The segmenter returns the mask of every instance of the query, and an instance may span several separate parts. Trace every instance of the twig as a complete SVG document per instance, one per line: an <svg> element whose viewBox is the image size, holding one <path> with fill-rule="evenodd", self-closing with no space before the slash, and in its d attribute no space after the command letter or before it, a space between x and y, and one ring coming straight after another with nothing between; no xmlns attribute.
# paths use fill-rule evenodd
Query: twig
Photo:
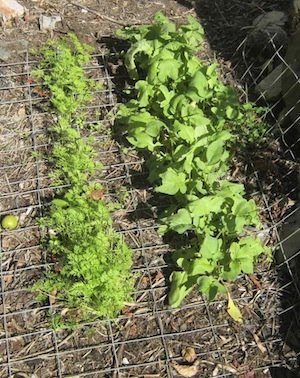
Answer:
<svg viewBox="0 0 300 378"><path fill-rule="evenodd" d="M70 2L72 5L85 10L88 12L93 14L104 20L111 21L109 22L115 23L122 26L127 26L128 24L121 21L116 20L108 16L104 15L101 14L93 9L89 8L85 6L74 2Z"/></svg>
<svg viewBox="0 0 300 378"><path fill-rule="evenodd" d="M119 362L122 358L125 345L125 342L128 337L130 330L131 320L129 320L126 325L127 325L127 329L124 336L122 345L121 343L117 352L115 364L113 364L117 367ZM117 378L118 376L118 371L116 370L115 369L112 375L112 378Z"/></svg>

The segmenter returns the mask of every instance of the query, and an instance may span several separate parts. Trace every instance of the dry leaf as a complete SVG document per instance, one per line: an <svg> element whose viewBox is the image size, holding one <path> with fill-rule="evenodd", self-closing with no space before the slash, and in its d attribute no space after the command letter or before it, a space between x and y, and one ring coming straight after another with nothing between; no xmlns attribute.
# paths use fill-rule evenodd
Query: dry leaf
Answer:
<svg viewBox="0 0 300 378"><path fill-rule="evenodd" d="M253 335L253 337L257 345L257 346L262 353L265 354L267 351L266 347L263 345L258 336L258 334L257 336L254 332Z"/></svg>
<svg viewBox="0 0 300 378"><path fill-rule="evenodd" d="M176 370L176 372L184 377L193 377L198 373L199 361L200 360L196 360L192 365L183 365L176 363L172 363L172 367Z"/></svg>
<svg viewBox="0 0 300 378"><path fill-rule="evenodd" d="M49 302L50 306L53 306L54 305L56 301L57 289L53 289L49 294Z"/></svg>
<svg viewBox="0 0 300 378"><path fill-rule="evenodd" d="M60 315L63 317L65 317L67 313L70 309L68 308L63 308Z"/></svg>
<svg viewBox="0 0 300 378"><path fill-rule="evenodd" d="M182 350L182 356L187 362L192 363L197 359L197 355L196 354L194 348L190 347L188 347Z"/></svg>
<svg viewBox="0 0 300 378"><path fill-rule="evenodd" d="M97 201L102 200L104 196L104 191L99 189L91 191L89 194L90 198Z"/></svg>
<svg viewBox="0 0 300 378"><path fill-rule="evenodd" d="M259 291L260 290L262 289L262 287L258 279L257 279L255 275L249 275L249 278Z"/></svg>
<svg viewBox="0 0 300 378"><path fill-rule="evenodd" d="M61 312L61 317L63 317L69 320L77 322L78 320L79 322L80 314L80 309L76 308L63 308Z"/></svg>
<svg viewBox="0 0 300 378"><path fill-rule="evenodd" d="M10 318L12 319L7 323L9 324L7 324L10 330L11 331L15 330L19 332L20 332L24 331L22 327L19 326L14 318Z"/></svg>
<svg viewBox="0 0 300 378"><path fill-rule="evenodd" d="M3 276L3 280L5 284L5 286L8 286L13 280L14 275L12 274L7 274Z"/></svg>
<svg viewBox="0 0 300 378"><path fill-rule="evenodd" d="M239 309L235 304L230 295L228 291L228 302L227 311L228 313L234 321L241 323L243 321L242 319L242 315Z"/></svg>
<svg viewBox="0 0 300 378"><path fill-rule="evenodd" d="M158 272L156 273L158 274L156 274L154 279L153 282L155 284L161 281L164 277L163 273L160 271Z"/></svg>

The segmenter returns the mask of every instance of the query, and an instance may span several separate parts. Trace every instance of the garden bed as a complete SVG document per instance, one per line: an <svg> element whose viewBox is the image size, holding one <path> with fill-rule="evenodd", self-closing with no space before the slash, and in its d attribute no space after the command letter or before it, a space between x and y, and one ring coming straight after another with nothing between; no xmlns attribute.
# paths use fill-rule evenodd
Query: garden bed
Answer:
<svg viewBox="0 0 300 378"><path fill-rule="evenodd" d="M168 284L170 245L158 235L154 216L164 206L147 186L142 156L129 147L124 150L125 141L119 138L115 140L111 135L112 122L109 113L118 101L125 79L116 57L98 45L98 51L87 70L89 77L104 83L104 89L98 92L88 110L88 119L92 122L104 119L102 128L94 134L98 158L105 165L102 174L94 179L104 184L106 201L122 201L123 207L114 213L114 225L134 252L133 270L137 275L132 303L127 304L117 320L101 321L83 324L75 330L52 331L46 317L51 304L37 302L34 295L27 290L49 264L53 264L40 244L41 235L35 219L43 213L55 188L50 185L46 160L31 152L45 152L49 146L47 127L53 116L42 109L47 97L30 79L30 73L36 64L26 54L1 65L0 90L0 165L1 173L0 216L12 212L20 217L19 229L1 232L1 255L0 354L0 376L8 377L177 377L173 362L183 363L182 352L185 347L194 347L199 363L198 377L270 377L269 366L293 369L297 368L297 354L283 339L281 313L285 304L281 299L288 291L287 304L298 298L291 279L284 271L285 285L275 268L264 262L259 263L254 276L247 276L230 285L232 295L242 312L244 319L242 326L234 323L226 312L226 300L219 300L209 303L195 292L189 295L179 309L171 310L166 304ZM278 239L276 226L292 208L297 198L296 184L297 166L287 155L277 140L270 144L270 151L253 151L243 162L232 165L231 175L245 184L249 195L253 195L260 208L260 215L265 226L269 228L269 242L275 244ZM110 16L129 22L129 16L143 15L164 8L176 18L189 11L170 0L170 4L134 2L127 3L126 16L120 16L120 9ZM78 11L93 30L99 32L93 14ZM65 17L70 27L77 12ZM84 26L77 33L91 39ZM297 265L289 264L294 278ZM111 25L105 25L103 32L113 29ZM35 28L29 23L29 35ZM103 4L103 12L109 9Z"/></svg>

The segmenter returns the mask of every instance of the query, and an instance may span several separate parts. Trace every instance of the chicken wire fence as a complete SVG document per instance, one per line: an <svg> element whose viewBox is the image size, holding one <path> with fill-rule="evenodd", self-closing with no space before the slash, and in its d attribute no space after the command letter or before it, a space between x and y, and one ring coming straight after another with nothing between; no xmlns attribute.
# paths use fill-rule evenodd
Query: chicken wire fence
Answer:
<svg viewBox="0 0 300 378"><path fill-rule="evenodd" d="M94 136L99 159L105 166L97 179L104 185L107 200L117 202L124 193L124 206L114 214L115 227L134 251L133 272L137 273L132 303L126 305L118 319L81 324L74 330L54 331L49 325L47 315L49 311L63 309L63 304L38 302L29 288L47 267L53 265L41 243L41 233L35 221L46 209L52 194L57 188L51 185L47 168L47 153L50 143L47 127L53 116L40 105L47 101L47 95L31 78L31 71L37 64L26 54L23 61L0 64L0 160L0 216L13 213L19 216L19 227L12 231L1 230L0 259L1 294L0 315L0 377L177 377L176 365L192 368L182 360L183 348L193 347L197 355L195 376L202 377L269 377L275 367L297 368L299 324L297 324L300 299L298 275L299 236L300 232L297 177L299 173L297 154L300 144L298 119L290 120L287 127L283 121L292 112L290 108L279 116L278 109L281 98L269 104L270 133L273 135L269 150L250 153L248 160L234 167L235 174L251 188L250 195L258 201L264 225L263 237L273 244L277 263L270 266L263 262L258 265L254 276L241 278L231 286L231 292L244 317L243 325L234 324L226 312L226 300L220 299L210 303L194 292L184 302L179 309L171 309L166 305L169 246L157 233L157 224L153 215L158 213L161 205L152 198L151 188L147 187L142 157L110 136L111 120L109 114L120 97L120 88L117 83L125 79L113 72L118 60L117 54L96 54L87 70L89 76L104 83L104 90L98 90L88 108L88 122L93 123L100 121L103 126ZM258 71L255 63L249 64L241 51L238 66L244 69L241 81L254 88L269 73L267 65ZM277 50L269 63L280 61L284 68L274 81L279 80L287 69L294 75L294 86L300 85L297 75ZM256 96L265 101L267 96L263 91Z"/></svg>

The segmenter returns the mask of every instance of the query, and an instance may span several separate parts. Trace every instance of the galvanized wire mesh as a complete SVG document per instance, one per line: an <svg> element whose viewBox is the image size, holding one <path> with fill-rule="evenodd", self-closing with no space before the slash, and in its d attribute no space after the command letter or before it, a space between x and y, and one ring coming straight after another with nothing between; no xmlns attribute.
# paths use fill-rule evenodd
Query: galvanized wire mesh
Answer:
<svg viewBox="0 0 300 378"><path fill-rule="evenodd" d="M111 62L116 62L113 55L96 55L87 70L89 75L105 84L105 89L95 93L93 103L88 107L89 123L101 121L103 128L95 134L95 147L104 166L101 176L95 177L105 186L107 201L117 201L122 191L130 193L122 209L114 214L115 226L134 251L133 271L137 273L133 302L126 305L118 319L82 324L76 330L53 331L47 320L47 311L62 308L64 304L39 303L29 289L41 272L52 264L41 244L41 233L35 221L44 211L55 188L48 177L47 152L51 147L47 127L54 117L43 107L48 97L31 79L31 72L36 63L26 54L24 61L1 64L0 85L0 216L10 213L18 214L20 220L19 227L13 231L0 231L0 254L1 301L0 308L0 377L40 377L176 377L173 362L180 362L182 349L191 345L196 351L199 362L197 377L233 377L252 372L258 377L268 376L270 367L282 366L297 367L297 353L284 338L290 330L282 331L282 319L288 319L290 328L295 333L297 317L291 315L299 309L300 294L297 271L299 248L291 254L288 241L299 240L299 206L295 203L282 206L282 202L295 197L299 191L294 177L298 166L296 151L299 146L299 138L292 143L286 143L285 136L296 124L284 129L273 111L275 104L270 106L270 132L282 147L282 157L269 157L271 168L280 166L279 178L291 184L276 188L277 182L264 182L264 175L251 155L247 163L247 178L253 185L252 196L258 200L265 220L265 234L278 244L273 248L282 252L277 268L261 264L257 268L258 285L246 277L240 279L232 288L233 296L245 315L245 323L241 326L235 325L226 314L226 301L220 300L209 303L194 292L179 309L171 310L166 304L169 245L157 233L157 224L154 216L162 205L153 201L143 168L143 158L110 137L111 118L108 113L116 106L120 90L116 85L116 76L111 75ZM247 67L243 78L252 86L260 79ZM293 220L295 228L287 228L282 239L282 225ZM290 69L278 51L276 56ZM242 55L240 64L247 64Z"/></svg>

